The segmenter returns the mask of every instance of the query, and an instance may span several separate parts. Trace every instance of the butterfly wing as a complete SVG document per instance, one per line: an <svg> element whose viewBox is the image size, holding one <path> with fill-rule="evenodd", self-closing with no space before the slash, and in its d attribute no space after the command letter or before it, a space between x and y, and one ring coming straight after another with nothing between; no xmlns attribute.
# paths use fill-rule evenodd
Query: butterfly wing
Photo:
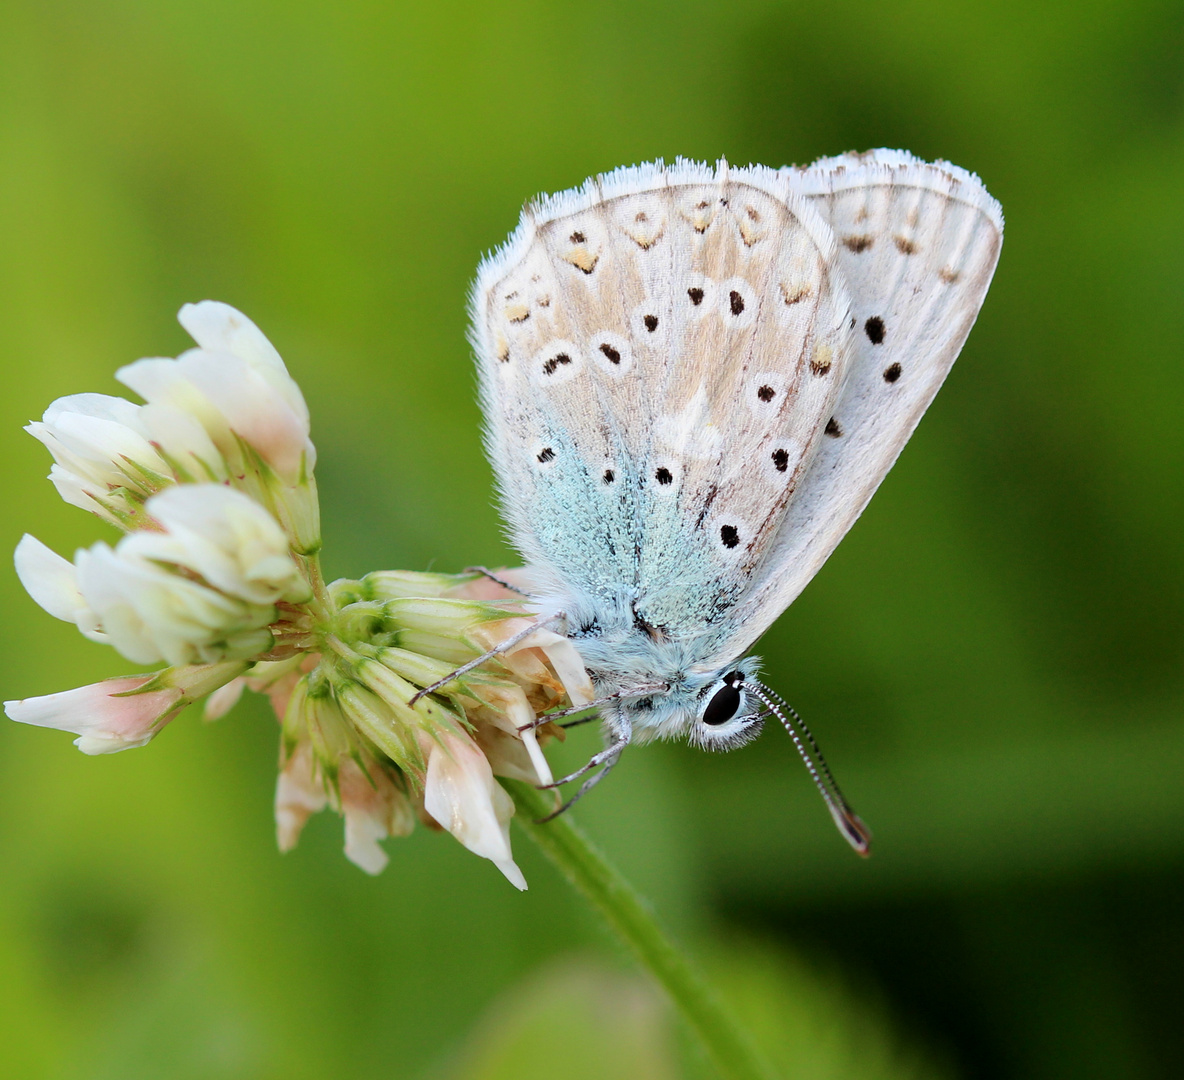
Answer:
<svg viewBox="0 0 1184 1080"><path fill-rule="evenodd" d="M731 627L727 615L764 559L837 403L853 339L848 300L833 232L796 190L796 178L761 168L734 170L682 163L621 170L527 209L516 235L481 268L472 299L473 331L491 454L513 540L544 578L543 589L563 597L590 597L597 612L632 610L634 621L658 640L686 640Z"/></svg>
<svg viewBox="0 0 1184 1080"><path fill-rule="evenodd" d="M823 160L804 170L784 171L830 225L838 239L838 264L850 286L857 336L846 382L816 453L780 523L764 564L753 578L751 589L735 610L734 633L704 665L708 668L743 653L805 587L866 506L944 380L975 321L995 269L1002 241L1003 221L1000 207L974 175L946 163L926 164L901 151L878 151Z"/></svg>

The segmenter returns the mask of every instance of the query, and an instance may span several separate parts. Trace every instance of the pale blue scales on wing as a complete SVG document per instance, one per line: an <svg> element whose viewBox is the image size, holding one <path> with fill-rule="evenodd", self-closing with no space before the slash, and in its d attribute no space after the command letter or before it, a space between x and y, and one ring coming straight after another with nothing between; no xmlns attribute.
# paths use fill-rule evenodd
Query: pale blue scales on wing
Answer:
<svg viewBox="0 0 1184 1080"><path fill-rule="evenodd" d="M903 152L882 150L778 170L678 162L622 169L528 205L507 244L483 263L472 295L472 318L488 444L511 536L534 573L535 599L543 616L561 612L601 696L617 695L601 709L611 738L607 763L629 742L684 734L708 749L737 746L756 732L762 713L784 714L744 653L806 584L864 508L948 372L980 308L998 257L1003 224L998 205L973 175L946 163L926 164Z"/></svg>

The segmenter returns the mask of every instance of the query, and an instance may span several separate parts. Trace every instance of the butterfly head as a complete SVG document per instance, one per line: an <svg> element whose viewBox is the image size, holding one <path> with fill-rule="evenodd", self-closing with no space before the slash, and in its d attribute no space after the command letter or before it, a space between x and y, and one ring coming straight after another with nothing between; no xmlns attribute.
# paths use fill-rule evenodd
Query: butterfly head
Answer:
<svg viewBox="0 0 1184 1080"><path fill-rule="evenodd" d="M730 665L705 684L698 692L695 715L689 734L691 743L705 750L727 751L742 746L760 735L766 710L761 701L750 692L746 680L754 679L757 662L754 657Z"/></svg>

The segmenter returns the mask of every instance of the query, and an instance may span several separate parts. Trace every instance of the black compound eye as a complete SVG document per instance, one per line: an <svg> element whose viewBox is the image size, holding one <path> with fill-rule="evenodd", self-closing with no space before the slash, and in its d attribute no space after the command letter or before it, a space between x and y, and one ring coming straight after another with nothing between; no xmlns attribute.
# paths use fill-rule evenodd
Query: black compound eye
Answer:
<svg viewBox="0 0 1184 1080"><path fill-rule="evenodd" d="M733 681L725 681L725 684L714 693L703 712L702 719L703 723L712 726L722 725L733 719L740 708L742 700L741 691Z"/></svg>

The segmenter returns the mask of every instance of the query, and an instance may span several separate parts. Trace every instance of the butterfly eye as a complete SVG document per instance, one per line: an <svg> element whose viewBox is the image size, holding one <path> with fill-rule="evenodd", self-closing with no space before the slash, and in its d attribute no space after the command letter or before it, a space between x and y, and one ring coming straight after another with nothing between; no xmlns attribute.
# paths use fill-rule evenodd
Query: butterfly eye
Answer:
<svg viewBox="0 0 1184 1080"><path fill-rule="evenodd" d="M711 726L718 726L726 723L735 717L742 704L742 696L737 684L739 680L738 673L726 676L723 683L711 697L703 711L701 719L704 724Z"/></svg>

